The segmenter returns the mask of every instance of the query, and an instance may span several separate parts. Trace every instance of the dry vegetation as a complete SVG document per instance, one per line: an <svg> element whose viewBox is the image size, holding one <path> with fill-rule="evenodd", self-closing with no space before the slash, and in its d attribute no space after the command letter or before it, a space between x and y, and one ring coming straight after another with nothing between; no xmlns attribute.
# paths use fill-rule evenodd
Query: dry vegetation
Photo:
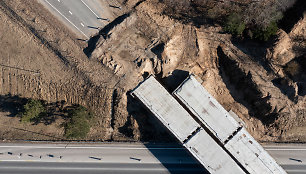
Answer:
<svg viewBox="0 0 306 174"><path fill-rule="evenodd" d="M265 28L272 21L278 20L278 11L287 9L292 1L275 1L271 0L259 1L226 1L148 0L144 1L134 0L121 0L126 7L125 13L105 28L86 45L78 41L76 37L52 16L41 6L34 1L6 0L0 2L0 20L5 24L0 27L1 48L0 53L0 79L0 103L2 111L0 115L0 139L23 139L60 140L66 138L63 123L69 123L60 114L60 109L49 115L55 120L47 125L42 122L36 124L20 122L20 118L16 116L16 109L23 98L32 98L44 100L55 108L66 108L59 103L63 100L67 105L80 104L94 111L95 115L90 128L86 137L81 139L104 141L170 141L168 132L136 101L127 94L149 74L155 74L170 91L191 72L203 79L203 84L212 95L228 110L232 109L247 124L247 128L256 139L262 141L306 141L305 109L306 104L305 65L305 16L299 16L299 21L287 33L280 29L275 40L264 44L248 40L238 41L232 40L231 35L225 33L218 23L234 12L245 14L240 19L248 29L254 25ZM271 18L261 18L269 15ZM279 6L276 2L283 3Z"/></svg>

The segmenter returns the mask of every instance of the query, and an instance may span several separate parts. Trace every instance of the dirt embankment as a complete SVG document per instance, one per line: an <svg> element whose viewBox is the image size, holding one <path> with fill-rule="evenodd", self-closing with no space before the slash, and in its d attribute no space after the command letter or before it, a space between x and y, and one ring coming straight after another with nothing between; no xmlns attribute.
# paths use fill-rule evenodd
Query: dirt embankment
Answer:
<svg viewBox="0 0 306 174"><path fill-rule="evenodd" d="M266 47L256 43L240 43L232 42L230 35L224 34L219 26L206 26L196 27L191 24L184 24L163 14L165 6L157 0L121 0L126 7L125 13L109 24L88 42L88 46L76 41L75 37L51 16L46 17L42 14L47 12L35 2L22 3L17 0L12 1L1 1L0 6L1 20L7 24L0 27L1 47L6 49L1 49L1 69L0 74L1 95L9 94L38 98L53 102L63 100L73 103L82 104L95 109L97 122L92 127L87 139L127 141L135 140L154 141L160 140L170 141L168 131L160 128L160 124L136 101L131 98L127 93L149 74L155 74L171 92L189 73L193 73L201 78L206 89L228 110L232 109L240 118L246 122L247 128L256 139L262 141L306 141L306 124L304 120L306 103L305 94L305 78L302 71L295 73L289 68L296 65L302 70L304 65L301 57L305 56L305 41L305 22L305 17L296 24L290 33L280 32L278 41L272 46ZM50 125L24 125L19 123L17 118L7 117L8 113L1 113L1 126L11 123L20 130L13 130L7 125L2 133L2 138L33 139L53 139L47 136L39 136L29 133L20 134L21 129L28 130L47 135L62 137L61 120Z"/></svg>
<svg viewBox="0 0 306 174"><path fill-rule="evenodd" d="M292 29L291 33L298 33L299 43L289 32L289 40L284 39L280 32L278 41L272 47L253 42L244 44L233 42L229 34L223 34L221 27L215 26L206 26L196 27L191 24L184 24L170 18L162 13L165 6L157 1L153 0L146 1L124 1L126 5L133 9L130 15L108 33L106 37L98 40L95 48L91 54L91 58L99 60L105 65L111 68L115 73L122 74L130 73L131 66L134 74L139 80L143 76L153 73L167 86L170 91L174 89L176 85L190 73L194 73L203 79L203 84L214 97L228 110L233 109L247 124L247 128L255 138L261 141L306 141L304 135L295 129L304 130L305 104L305 97L302 93L304 87L291 80L286 74L286 64L291 60L286 60L284 64L277 68L275 61L290 57L295 58L306 54L300 49L289 49L294 47L305 48L300 41L305 39L303 22L304 18ZM128 117L135 118L137 125L146 125L142 118L136 114L140 112L127 112ZM132 130L139 129L142 137L146 129L131 126ZM277 83L283 78L286 82L287 87Z"/></svg>

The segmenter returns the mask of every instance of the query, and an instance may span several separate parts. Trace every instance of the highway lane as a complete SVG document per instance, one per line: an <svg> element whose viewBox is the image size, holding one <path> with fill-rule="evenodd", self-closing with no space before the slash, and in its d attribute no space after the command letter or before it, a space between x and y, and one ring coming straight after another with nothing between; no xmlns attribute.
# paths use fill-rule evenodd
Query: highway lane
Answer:
<svg viewBox="0 0 306 174"><path fill-rule="evenodd" d="M290 174L299 174L306 173L306 145L304 144L267 144L263 146L273 158Z"/></svg>
<svg viewBox="0 0 306 174"><path fill-rule="evenodd" d="M281 145L266 145L264 146L265 148L269 153L271 155L278 160L278 163L283 164L293 164L306 162L306 146L301 144L292 144L294 145L288 144L285 144Z"/></svg>
<svg viewBox="0 0 306 174"><path fill-rule="evenodd" d="M134 143L108 143L74 144L70 143L66 144L33 144L29 143L21 144L4 143L0 145L0 173L87 173L116 173L143 173L176 173L200 173L204 171L189 153L185 149L178 145L174 144L161 144L157 145ZM290 174L297 174L306 173L306 145L288 144L274 145L269 145L265 144L264 147L273 158Z"/></svg>
<svg viewBox="0 0 306 174"><path fill-rule="evenodd" d="M151 145L124 143L126 144L119 143L109 144L111 143L95 144L69 144L0 144L0 173L65 173L140 173L202 173L206 170L193 159L186 150L176 145Z"/></svg>
<svg viewBox="0 0 306 174"><path fill-rule="evenodd" d="M282 166L288 173L289 174L305 174L306 172L306 165L282 165Z"/></svg>
<svg viewBox="0 0 306 174"><path fill-rule="evenodd" d="M168 169L173 173L178 173L182 174L191 173L200 173L203 171L196 166L192 164L183 164L183 166L179 167L175 164L171 164L167 170L163 165L159 164L152 164L148 163L142 164L132 164L110 163L73 163L63 162L59 163L49 162L38 162L34 163L28 162L0 162L0 173L13 174L43 174L41 173L48 174L54 173L69 174L82 174L87 173L94 174L98 173L116 174L128 173L128 174L159 173L164 174L169 173Z"/></svg>
<svg viewBox="0 0 306 174"><path fill-rule="evenodd" d="M137 162L146 163L158 163L162 162L173 163L193 163L195 162L192 157L186 155L187 151L184 149L176 145L172 148L170 145L160 146L153 146L147 147L142 144L117 144L119 143L111 144L92 144L0 144L0 160L30 160L35 161L58 162L96 162L97 160L102 162L106 162L133 163ZM62 158L58 157L62 156Z"/></svg>
<svg viewBox="0 0 306 174"><path fill-rule="evenodd" d="M63 6L68 8L68 12L72 12L70 13L73 17L75 14L78 18L83 24L85 28L88 27L100 27L101 25L101 20L99 20L100 16L97 15L97 12L95 12L82 0L63 0L60 2L64 5Z"/></svg>
<svg viewBox="0 0 306 174"><path fill-rule="evenodd" d="M109 7L109 3L107 1L91 0L37 0L42 4L54 15L59 19L77 34L81 37L88 40L91 36L99 31L99 29L103 27L116 17L114 13L111 11L111 7Z"/></svg>

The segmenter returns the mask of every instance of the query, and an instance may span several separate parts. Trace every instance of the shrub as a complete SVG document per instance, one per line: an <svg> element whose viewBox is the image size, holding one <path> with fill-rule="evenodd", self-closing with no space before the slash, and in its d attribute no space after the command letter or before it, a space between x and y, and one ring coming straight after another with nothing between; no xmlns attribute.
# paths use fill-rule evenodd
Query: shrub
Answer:
<svg viewBox="0 0 306 174"><path fill-rule="evenodd" d="M242 34L245 28L245 24L243 23L242 18L241 16L235 13L233 14L232 14L228 16L224 27L225 31L235 35L238 36Z"/></svg>
<svg viewBox="0 0 306 174"><path fill-rule="evenodd" d="M24 111L21 114L21 121L24 122L36 121L40 118L46 114L46 110L44 106L41 101L37 100L30 99L23 107Z"/></svg>
<svg viewBox="0 0 306 174"><path fill-rule="evenodd" d="M293 77L299 74L300 73L300 69L301 69L299 64L297 63L299 62L294 61L290 61L284 68L284 69L289 75Z"/></svg>
<svg viewBox="0 0 306 174"><path fill-rule="evenodd" d="M88 112L86 108L82 106L76 106L78 107L69 111L68 116L70 117L70 121L66 124L65 129L65 136L68 138L85 138L87 135L90 129L89 120L91 119L92 115L90 112Z"/></svg>
<svg viewBox="0 0 306 174"><path fill-rule="evenodd" d="M268 26L267 28L263 29L255 29L253 33L254 33L254 38L258 39L262 41L267 41L271 36L275 35L278 29L277 23L275 22L271 22Z"/></svg>

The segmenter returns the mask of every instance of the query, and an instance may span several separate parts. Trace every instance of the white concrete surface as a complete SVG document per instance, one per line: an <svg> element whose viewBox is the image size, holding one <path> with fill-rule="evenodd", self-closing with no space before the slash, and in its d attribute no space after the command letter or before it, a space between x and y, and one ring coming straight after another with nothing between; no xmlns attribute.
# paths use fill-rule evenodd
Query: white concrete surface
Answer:
<svg viewBox="0 0 306 174"><path fill-rule="evenodd" d="M196 130L200 126L190 115L169 93L155 78L154 76L151 76L148 78L133 90L131 94L139 99L158 119L175 135L178 140L182 142Z"/></svg>
<svg viewBox="0 0 306 174"><path fill-rule="evenodd" d="M197 117L211 132L217 138L223 143L240 127L239 123L219 104L214 97L210 95L206 89L198 82L194 75L190 75L173 93L174 96L191 111L193 115Z"/></svg>
<svg viewBox="0 0 306 174"><path fill-rule="evenodd" d="M253 137L249 134L245 128L242 128L236 135L225 144L226 149L245 167L250 174L264 173L269 174L286 174L286 173L276 162Z"/></svg>
<svg viewBox="0 0 306 174"><path fill-rule="evenodd" d="M183 145L192 152L191 153L203 164L203 165L210 173L215 174L233 173L234 174L245 174L245 173L235 161L219 146L211 136L207 134L205 130L202 129L192 137L188 142Z"/></svg>

